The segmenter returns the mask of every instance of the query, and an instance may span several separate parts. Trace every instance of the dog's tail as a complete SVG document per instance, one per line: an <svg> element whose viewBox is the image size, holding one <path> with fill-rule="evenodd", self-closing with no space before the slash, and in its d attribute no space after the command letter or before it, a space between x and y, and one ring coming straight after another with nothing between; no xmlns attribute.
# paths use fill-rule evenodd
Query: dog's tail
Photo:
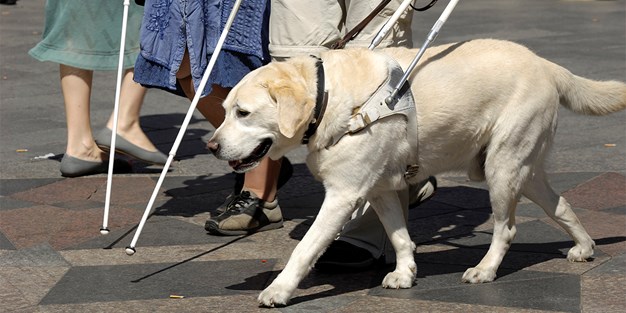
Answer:
<svg viewBox="0 0 626 313"><path fill-rule="evenodd" d="M605 115L626 109L626 83L618 81L597 81L574 75L566 69L555 64L551 63L555 73L554 77L560 98L560 103L567 108L577 113L589 115Z"/></svg>

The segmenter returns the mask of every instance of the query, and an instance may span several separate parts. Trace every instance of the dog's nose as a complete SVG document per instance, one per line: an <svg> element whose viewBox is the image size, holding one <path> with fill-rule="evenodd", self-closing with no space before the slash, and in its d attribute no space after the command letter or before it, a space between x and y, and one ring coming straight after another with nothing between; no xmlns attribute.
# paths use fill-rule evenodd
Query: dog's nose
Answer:
<svg viewBox="0 0 626 313"><path fill-rule="evenodd" d="M207 144L207 148L212 154L216 154L219 149L219 144L217 142L213 141L209 141Z"/></svg>

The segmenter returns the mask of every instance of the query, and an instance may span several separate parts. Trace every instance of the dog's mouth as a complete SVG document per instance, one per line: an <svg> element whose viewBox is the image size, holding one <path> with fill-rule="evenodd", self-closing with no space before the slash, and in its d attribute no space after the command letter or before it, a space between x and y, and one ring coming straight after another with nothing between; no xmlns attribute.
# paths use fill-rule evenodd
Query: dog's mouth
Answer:
<svg viewBox="0 0 626 313"><path fill-rule="evenodd" d="M230 166L235 170L233 171L240 173L245 172L257 166L262 158L267 154L270 148L273 143L271 139L266 138L255 148L249 156L243 159L239 160L232 160L228 162Z"/></svg>

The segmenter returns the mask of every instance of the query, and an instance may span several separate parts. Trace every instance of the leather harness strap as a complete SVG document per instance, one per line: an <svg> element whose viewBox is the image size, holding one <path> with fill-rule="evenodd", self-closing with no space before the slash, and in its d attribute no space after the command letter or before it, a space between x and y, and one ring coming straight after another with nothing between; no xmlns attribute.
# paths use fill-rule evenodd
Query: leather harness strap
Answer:
<svg viewBox="0 0 626 313"><path fill-rule="evenodd" d="M365 27L390 1L391 0L383 0L368 16L352 29L341 39L333 44L330 49L340 49L344 48L347 42L354 39Z"/></svg>

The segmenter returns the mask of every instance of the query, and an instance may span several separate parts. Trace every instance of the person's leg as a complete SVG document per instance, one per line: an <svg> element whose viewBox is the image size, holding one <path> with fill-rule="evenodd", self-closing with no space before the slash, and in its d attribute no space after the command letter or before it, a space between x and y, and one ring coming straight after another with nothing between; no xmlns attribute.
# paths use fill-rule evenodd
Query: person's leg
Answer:
<svg viewBox="0 0 626 313"><path fill-rule="evenodd" d="M139 84L133 81L133 69L125 70L122 82L118 112L117 133L131 143L139 147L148 151L158 151L143 131L140 124L140 112L146 93L146 89ZM107 123L106 128L113 129L113 113Z"/></svg>
<svg viewBox="0 0 626 313"><path fill-rule="evenodd" d="M245 174L243 189L253 192L259 198L264 201L271 201L275 200L277 191L277 180L280 170L281 160L274 161L268 158L264 158L258 166ZM198 111L216 128L220 126L224 119L224 110L222 106L223 101L229 93L230 89L221 87L217 85L212 85L212 92L208 95L200 99L197 106ZM183 90L189 99L193 99L195 92L191 75L189 57L186 51L181 64L177 73L177 78Z"/></svg>
<svg viewBox="0 0 626 313"><path fill-rule="evenodd" d="M90 120L90 100L93 72L89 70L80 69L60 64L60 74L61 84L65 105L67 128L67 138L66 155L86 161L95 162L100 162L107 157L104 154L97 146L93 138Z"/></svg>
<svg viewBox="0 0 626 313"><path fill-rule="evenodd" d="M371 208L369 202L357 210L343 228L336 241L328 248L315 265L317 269L329 271L344 270L363 270L377 264L377 260L387 264L395 262L395 252L377 215ZM429 177L428 179L414 185L409 186L408 191L402 190L397 192L406 218L408 218L408 212L409 206L414 207L427 200L434 195L437 185L435 177Z"/></svg>
<svg viewBox="0 0 626 313"><path fill-rule="evenodd" d="M315 1L303 0L271 0L270 29L270 40L269 51L273 60L282 60L299 55L318 55L322 52L328 50L331 45L342 37L345 32L342 25L345 21L345 0L319 0Z"/></svg>

